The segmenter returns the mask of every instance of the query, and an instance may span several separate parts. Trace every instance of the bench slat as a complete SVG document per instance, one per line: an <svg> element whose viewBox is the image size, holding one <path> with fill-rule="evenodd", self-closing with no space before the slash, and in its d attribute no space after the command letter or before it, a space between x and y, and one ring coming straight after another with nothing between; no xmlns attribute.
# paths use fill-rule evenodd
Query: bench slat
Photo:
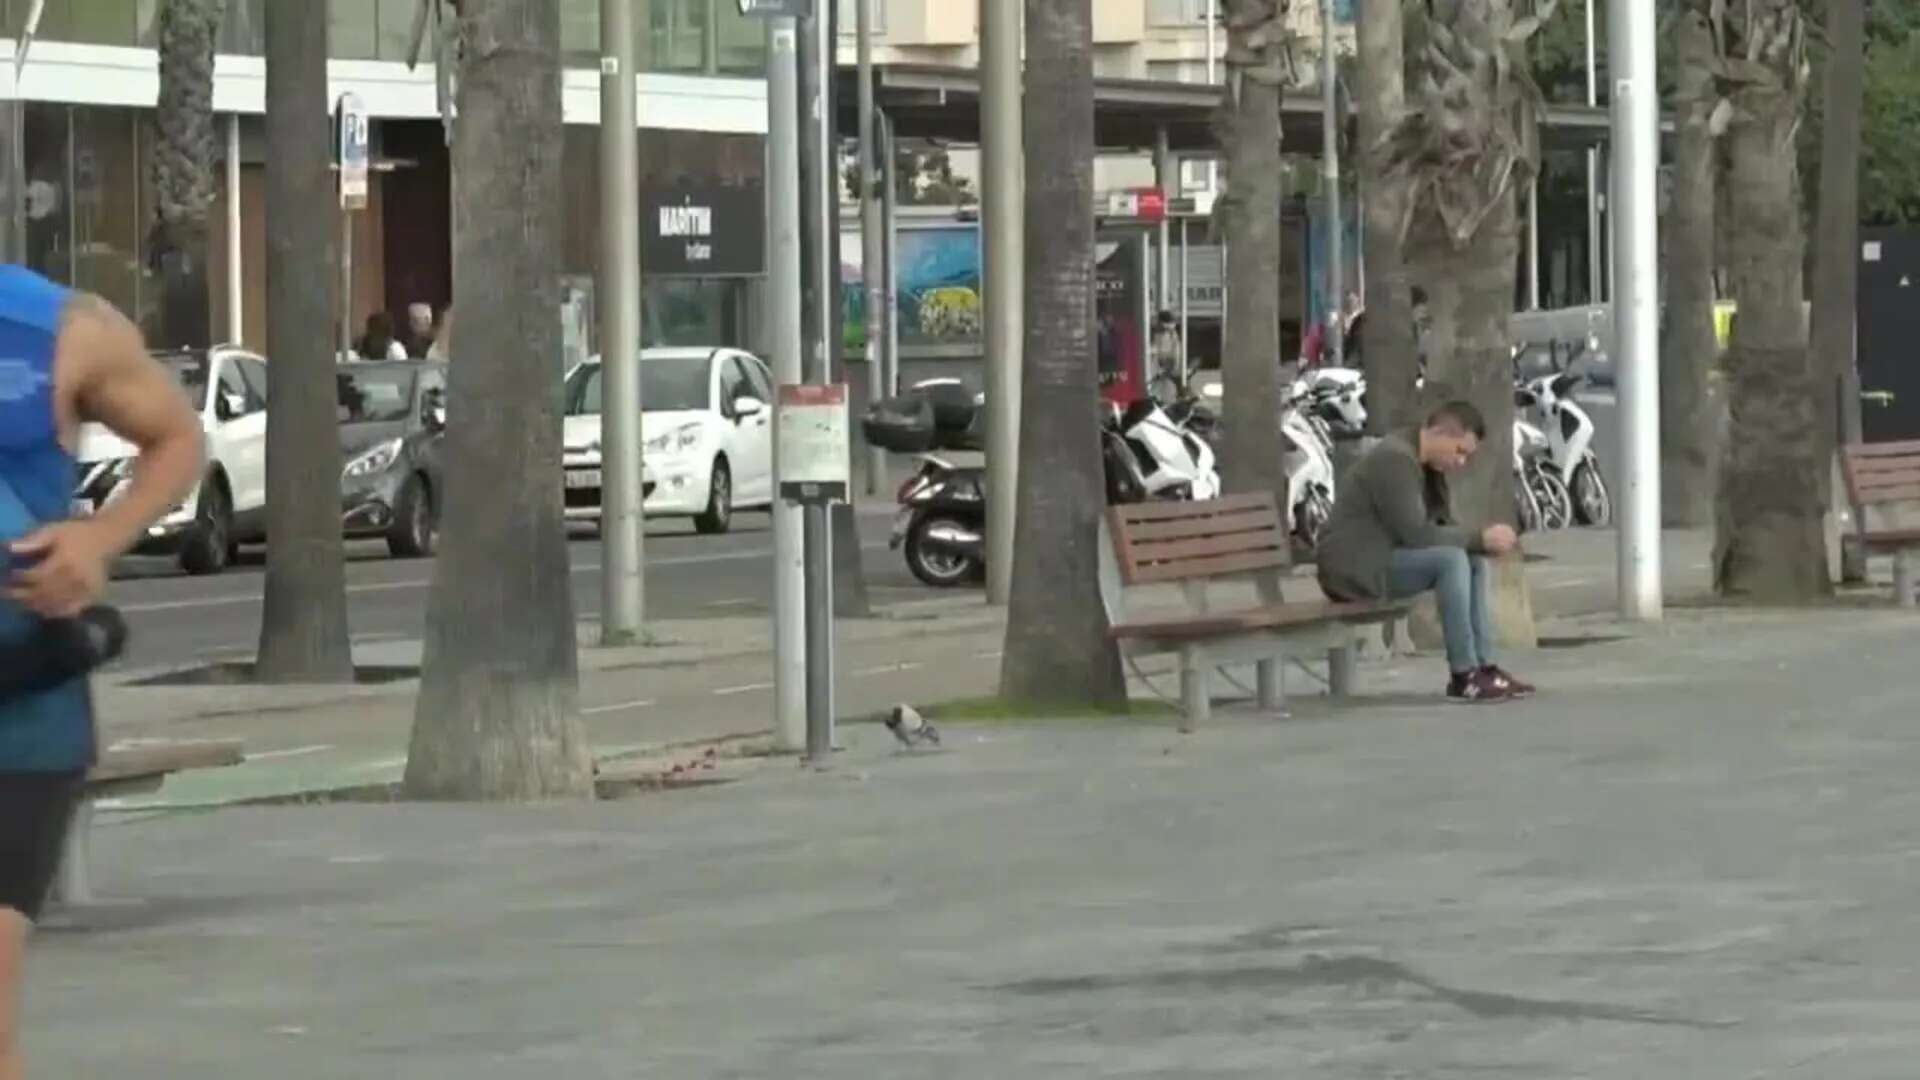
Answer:
<svg viewBox="0 0 1920 1080"><path fill-rule="evenodd" d="M1248 495L1231 495L1211 500L1196 502L1158 501L1124 504L1112 507L1111 511L1119 522L1127 524L1156 521L1208 518L1254 510L1271 509L1274 505L1270 494L1261 493Z"/></svg>
<svg viewBox="0 0 1920 1080"><path fill-rule="evenodd" d="M1323 601L1284 604L1217 614L1173 616L1143 619L1114 626L1111 631L1114 638L1165 641L1183 641L1262 630L1279 630L1317 625L1330 622L1353 623L1385 620L1396 617L1408 610L1408 605L1395 603L1344 603Z"/></svg>
<svg viewBox="0 0 1920 1080"><path fill-rule="evenodd" d="M1152 565L1185 562L1218 555L1259 552L1278 552L1285 555L1284 537L1271 529L1257 532L1241 532L1191 537L1168 541L1136 542L1131 545L1136 568Z"/></svg>
<svg viewBox="0 0 1920 1080"><path fill-rule="evenodd" d="M1908 472L1920 468L1920 453L1895 456L1884 456L1872 458L1859 458L1854 460L1853 467L1856 473L1864 477L1888 473Z"/></svg>
<svg viewBox="0 0 1920 1080"><path fill-rule="evenodd" d="M1900 548L1920 546L1920 529L1899 529L1893 530L1868 531L1861 535L1863 542L1870 547L1881 548Z"/></svg>
<svg viewBox="0 0 1920 1080"><path fill-rule="evenodd" d="M1897 485L1879 486L1862 486L1856 490L1855 498L1860 506L1875 506L1920 500L1920 476L1916 476L1913 481Z"/></svg>
<svg viewBox="0 0 1920 1080"><path fill-rule="evenodd" d="M1239 553L1135 566L1129 580L1130 584L1147 584L1181 580L1198 577L1211 577L1284 567L1288 565L1289 553L1284 551Z"/></svg>
<svg viewBox="0 0 1920 1080"><path fill-rule="evenodd" d="M1864 458L1895 457L1905 455L1920 455L1920 440L1905 440L1875 443L1861 443L1851 444L1844 448L1848 456Z"/></svg>
<svg viewBox="0 0 1920 1080"><path fill-rule="evenodd" d="M1269 507L1258 510L1239 512L1208 517L1143 522L1126 526L1128 537L1136 545L1148 542L1235 533L1267 531L1278 532L1280 527L1277 515Z"/></svg>

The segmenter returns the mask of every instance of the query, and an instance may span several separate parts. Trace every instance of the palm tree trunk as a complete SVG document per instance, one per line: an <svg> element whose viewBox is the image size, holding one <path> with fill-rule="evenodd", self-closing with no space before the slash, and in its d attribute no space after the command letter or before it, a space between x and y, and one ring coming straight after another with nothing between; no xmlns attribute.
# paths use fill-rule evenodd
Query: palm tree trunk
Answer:
<svg viewBox="0 0 1920 1080"><path fill-rule="evenodd" d="M1363 358L1371 404L1369 422L1376 433L1410 426L1418 420L1417 390L1418 359L1412 311L1411 285L1403 249L1408 193L1405 177L1392 169L1388 143L1405 110L1403 21L1400 0L1358 0L1356 103L1360 147L1358 157L1363 204L1364 290L1366 308Z"/></svg>
<svg viewBox="0 0 1920 1080"><path fill-rule="evenodd" d="M274 540L268 549L257 678L267 682L349 682L354 675L349 639L342 537L337 503L311 495L338 486L341 467L336 415L337 394L331 345L336 249L331 215L316 211L338 201L329 168L327 53L329 20L324 4L276 4L267 9L267 218L276 224L267 237L268 353L272 358L272 401L267 430L268 532Z"/></svg>
<svg viewBox="0 0 1920 1080"><path fill-rule="evenodd" d="M1796 189L1793 133L1800 104L1796 94L1755 92L1744 101L1727 135L1729 282L1739 307L1727 360L1730 425L1718 491L1715 583L1721 595L1774 603L1808 602L1830 594L1823 523L1820 383L1826 381L1810 367L1803 311L1803 237Z"/></svg>
<svg viewBox="0 0 1920 1080"><path fill-rule="evenodd" d="M593 795L592 761L578 707L577 638L559 485L561 402L558 367L526 360L560 353L560 326L553 314L559 302L561 110L558 0L464 0L460 17L463 48L453 160L455 231L454 286L461 357L450 373L444 506L445 538L430 592L424 671L405 776L407 794L418 798L522 800Z"/></svg>
<svg viewBox="0 0 1920 1080"><path fill-rule="evenodd" d="M1711 69L1713 45L1710 28L1698 9L1683 10L1674 28L1677 131L1674 140L1671 205L1666 217L1666 313L1660 373L1663 519L1668 528L1702 527L1712 519L1712 495L1710 465L1715 429L1709 406L1709 376L1719 352L1713 316L1716 218L1715 139L1710 120L1718 98Z"/></svg>
<svg viewBox="0 0 1920 1080"><path fill-rule="evenodd" d="M211 337L211 292L207 267L208 215L216 191L212 166L217 154L212 108L215 42L224 6L222 0L164 0L158 15L159 88L151 170L154 182L156 215L147 243L160 272L162 291L162 319L156 344L169 348L206 346Z"/></svg>
<svg viewBox="0 0 1920 1080"><path fill-rule="evenodd" d="M1015 553L1001 683L1002 697L1021 704L1126 705L1126 687L1099 587L1099 521L1105 502L1097 415L1098 387L1092 324L1095 297L1093 183L1094 146L1091 0L1026 0L1027 55L1024 103L1026 262L1025 332Z"/></svg>
<svg viewBox="0 0 1920 1080"><path fill-rule="evenodd" d="M1277 422L1280 411L1279 371L1280 323L1282 139L1281 100L1285 69L1285 5L1275 0L1229 0L1226 9L1228 99L1217 122L1226 164L1225 224L1232 242L1227 249L1227 287L1232 298L1225 327L1223 419L1226 441L1222 464L1224 487L1231 492L1271 492L1283 507L1289 496Z"/></svg>
<svg viewBox="0 0 1920 1080"><path fill-rule="evenodd" d="M1812 367L1821 377L1822 397L1819 461L1832 461L1838 442L1860 440L1860 404L1854 344L1860 205L1859 178L1866 68L1864 0L1826 0L1828 51L1825 67L1818 218L1813 256L1814 274L1811 319ZM1845 578L1858 579L1865 577L1864 556L1852 543L1842 543L1848 554ZM1832 469L1822 473L1831 488Z"/></svg>

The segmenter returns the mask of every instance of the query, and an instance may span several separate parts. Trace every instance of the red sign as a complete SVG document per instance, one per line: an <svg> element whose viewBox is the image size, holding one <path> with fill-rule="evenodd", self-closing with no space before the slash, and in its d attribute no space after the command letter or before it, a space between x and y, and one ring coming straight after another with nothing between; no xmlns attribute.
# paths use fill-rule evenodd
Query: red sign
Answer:
<svg viewBox="0 0 1920 1080"><path fill-rule="evenodd" d="M1167 211L1167 197L1162 190L1155 188L1143 188L1137 192L1137 216L1148 222L1158 222L1165 219Z"/></svg>
<svg viewBox="0 0 1920 1080"><path fill-rule="evenodd" d="M804 406L828 406L845 405L847 398L847 384L784 384L779 387L779 403L783 405Z"/></svg>

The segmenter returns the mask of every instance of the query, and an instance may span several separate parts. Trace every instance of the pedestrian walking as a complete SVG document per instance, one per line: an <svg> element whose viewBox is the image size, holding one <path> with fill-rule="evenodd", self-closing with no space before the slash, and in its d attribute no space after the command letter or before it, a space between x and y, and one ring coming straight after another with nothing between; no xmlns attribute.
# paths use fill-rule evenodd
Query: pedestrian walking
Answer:
<svg viewBox="0 0 1920 1080"><path fill-rule="evenodd" d="M93 607L104 588L110 564L157 519L189 494L202 470L202 431L177 382L148 354L139 331L121 312L94 296L69 291L22 267L0 265L0 544L7 558L5 595L0 596L0 647L18 647L46 631L49 620L69 620ZM21 1080L23 1069L16 1040L22 957L30 926L39 916L58 863L85 772L96 756L91 696L83 678L50 689L0 698L0 1080ZM74 451L81 423L97 422L135 447L138 456L126 492L86 519L69 519L75 475Z"/></svg>

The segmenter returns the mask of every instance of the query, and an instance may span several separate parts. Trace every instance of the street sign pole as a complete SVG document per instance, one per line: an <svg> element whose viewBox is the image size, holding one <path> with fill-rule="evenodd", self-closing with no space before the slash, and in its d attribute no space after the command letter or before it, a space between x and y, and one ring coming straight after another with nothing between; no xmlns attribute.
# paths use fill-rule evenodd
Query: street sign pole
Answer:
<svg viewBox="0 0 1920 1080"><path fill-rule="evenodd" d="M342 359L351 357L353 348L353 214L366 206L368 193L369 153L369 120L365 105L358 95L348 92L339 97L336 109L337 156L341 215L340 316L340 336L339 353Z"/></svg>
<svg viewBox="0 0 1920 1080"><path fill-rule="evenodd" d="M602 264L598 299L605 424L602 461L603 606L601 644L611 646L638 642L644 627L644 514L640 353L641 269L635 48L632 0L601 0L601 80L600 181L602 213Z"/></svg>
<svg viewBox="0 0 1920 1080"><path fill-rule="evenodd" d="M1612 291L1623 463L1618 536L1618 587L1622 618L1633 621L1658 622L1663 616L1659 420L1657 175L1660 165L1655 15L1650 4L1616 3L1608 8L1608 55L1612 57L1611 140L1613 147L1614 197L1610 204L1615 272Z"/></svg>
<svg viewBox="0 0 1920 1080"><path fill-rule="evenodd" d="M800 506L804 515L806 627L806 759L816 769L829 766L833 750L835 709L833 676L834 642L830 515L833 504L851 499L847 387L845 383L780 385L776 420L780 499Z"/></svg>
<svg viewBox="0 0 1920 1080"><path fill-rule="evenodd" d="M768 341L775 385L794 385L804 382L803 346L801 150L798 49L799 18L806 16L806 5L798 0L770 4L762 0L741 0L741 13L767 19L767 233ZM799 754L807 749L808 685L808 595L806 585L807 548L803 507L782 498L772 507L774 560L773 583L774 699L776 749ZM787 453L775 427L774 464L776 476L783 474Z"/></svg>

